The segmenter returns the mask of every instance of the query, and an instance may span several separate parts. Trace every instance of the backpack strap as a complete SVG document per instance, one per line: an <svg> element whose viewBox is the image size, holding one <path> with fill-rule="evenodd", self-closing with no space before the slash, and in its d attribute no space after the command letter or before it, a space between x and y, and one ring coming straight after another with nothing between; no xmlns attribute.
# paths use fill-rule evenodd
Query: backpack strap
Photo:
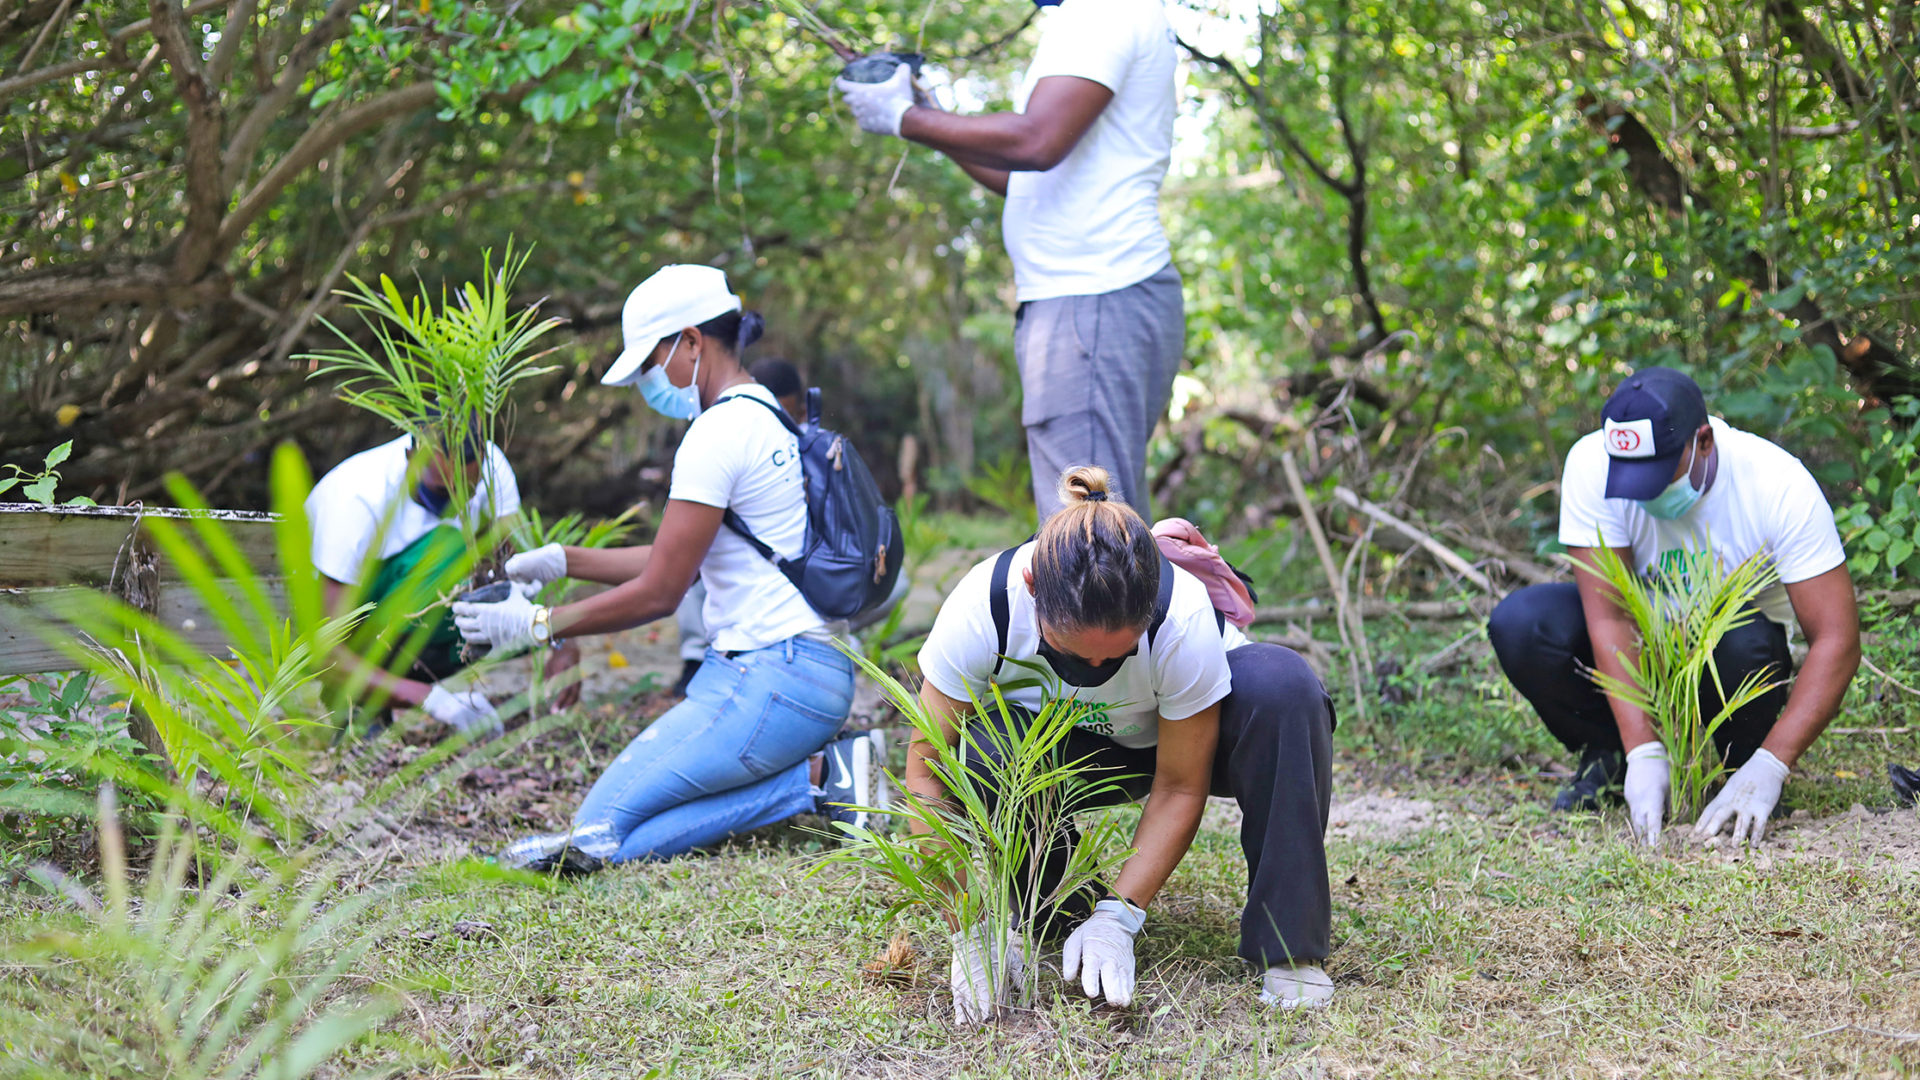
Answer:
<svg viewBox="0 0 1920 1080"><path fill-rule="evenodd" d="M754 535L736 511L730 507L724 511L723 524L737 534L764 558L778 566L783 563L777 552ZM739 400L750 401L772 412L789 432L797 437L802 433L784 408L745 393L727 395L715 403L715 407L727 401ZM812 393L818 395L816 388Z"/></svg>
<svg viewBox="0 0 1920 1080"><path fill-rule="evenodd" d="M1147 633L1147 641L1151 650L1159 631L1169 614L1174 583L1173 566L1163 553L1160 558L1160 581L1152 621Z"/></svg>
<svg viewBox="0 0 1920 1080"><path fill-rule="evenodd" d="M989 591L990 612L995 626L997 642L994 667L990 679L997 679L1002 669L1009 644L1011 614L1008 587L1011 564L1016 553L1025 544L1005 549L997 558L990 578Z"/></svg>

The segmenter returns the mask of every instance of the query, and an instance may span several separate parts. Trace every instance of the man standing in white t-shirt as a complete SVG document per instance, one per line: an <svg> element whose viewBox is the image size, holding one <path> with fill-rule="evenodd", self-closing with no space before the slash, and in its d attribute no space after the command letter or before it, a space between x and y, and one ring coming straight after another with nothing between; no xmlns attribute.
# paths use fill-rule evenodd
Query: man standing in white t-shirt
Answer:
<svg viewBox="0 0 1920 1080"><path fill-rule="evenodd" d="M916 104L909 69L902 64L888 83L836 82L863 131L904 137L944 152L985 187L1006 197L1002 230L1015 271L1017 309L1015 341L1036 503L1043 519L1059 506L1054 481L1070 465L1097 464L1127 485L1121 496L1146 513L1146 444L1169 399L1185 341L1181 282L1158 214L1158 196L1171 156L1176 100L1176 46L1160 0L1035 0L1041 7L1057 7L1044 24L1040 44L1018 92L1014 112L961 116Z"/></svg>
<svg viewBox="0 0 1920 1080"><path fill-rule="evenodd" d="M1793 764L1833 719L1860 660L1860 638L1854 591L1831 510L1809 470L1787 450L1708 415L1702 392L1690 378L1669 368L1638 371L1614 391L1603 411L1603 428L1580 439L1567 456L1561 487L1560 539L1578 566L1603 544L1641 574L1681 551L1709 547L1728 568L1765 551L1780 581L1755 598L1756 618L1725 635L1714 654L1722 687L1736 687L1751 673L1767 670L1783 684L1739 710L1713 733L1716 745L1735 772L1700 817L1694 834L1709 837L1733 821L1735 842L1759 841ZM1624 681L1638 646L1636 625L1596 575L1576 567L1574 584L1533 585L1511 594L1493 611L1488 634L1505 673L1559 741L1581 755L1575 778L1553 803L1556 810L1596 809L1609 790L1621 784L1634 831L1650 843L1658 839L1669 784L1667 754L1647 713L1601 691L1587 674L1590 668ZM1796 621L1808 642L1808 655L1796 678L1786 630ZM1703 711L1717 713L1720 700L1703 687Z"/></svg>
<svg viewBox="0 0 1920 1080"><path fill-rule="evenodd" d="M380 605L408 612L433 606L437 582L466 549L458 521L463 516L483 529L518 513L521 504L516 478L504 453L494 443L450 450L415 449L413 436L405 435L347 458L322 477L304 503L312 534L311 560L322 581L327 610L338 613L362 604ZM344 649L338 663L345 673L362 672L370 692L422 710L455 730L497 730L503 725L488 698L478 690L451 691L439 683L465 667L460 637L446 608L439 608L416 656L399 671L392 657L378 664ZM577 647L564 647L548 656L546 672L554 676L578 663ZM464 510L452 506L449 479L457 469L463 471L472 496ZM410 625L384 635L386 649L398 649L415 629ZM556 704L568 705L578 697L577 683L557 697Z"/></svg>

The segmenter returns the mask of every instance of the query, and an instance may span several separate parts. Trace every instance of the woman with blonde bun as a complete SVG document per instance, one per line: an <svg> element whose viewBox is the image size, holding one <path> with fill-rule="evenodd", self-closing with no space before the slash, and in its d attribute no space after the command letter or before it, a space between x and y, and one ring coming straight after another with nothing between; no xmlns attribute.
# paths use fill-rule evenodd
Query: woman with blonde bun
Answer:
<svg viewBox="0 0 1920 1080"><path fill-rule="evenodd" d="M1065 942L1062 974L1117 1006L1131 1002L1135 974L1134 942L1146 922L1149 907L1194 840L1208 795L1231 796L1242 809L1241 840L1250 879L1238 953L1262 972L1261 1000L1284 1009L1324 1004L1334 990L1321 965L1330 950L1330 895L1323 839L1330 798L1332 704L1321 682L1299 655L1278 645L1250 641L1215 612L1202 581L1165 560L1142 517L1112 493L1105 470L1082 466L1065 471L1059 484L1063 508L1047 519L1034 539L975 566L947 599L919 656L925 702L957 741L962 725L984 723L968 705L1007 674L1002 696L1029 716L1052 694L1069 694L1092 708L1064 745L1063 757L1118 772L1127 798L1146 801L1129 856L1109 888L1069 897L1054 914L1079 921ZM985 957L1010 945L985 941L976 927L955 937L955 1009L963 1021L984 1017L997 990L972 974L1024 966L1028 957ZM934 748L918 741L910 749L904 782L925 798L946 795L927 763ZM1058 878L1066 847L1050 852L1039 876L1043 892ZM1053 672L1055 686L1031 685L1034 664Z"/></svg>

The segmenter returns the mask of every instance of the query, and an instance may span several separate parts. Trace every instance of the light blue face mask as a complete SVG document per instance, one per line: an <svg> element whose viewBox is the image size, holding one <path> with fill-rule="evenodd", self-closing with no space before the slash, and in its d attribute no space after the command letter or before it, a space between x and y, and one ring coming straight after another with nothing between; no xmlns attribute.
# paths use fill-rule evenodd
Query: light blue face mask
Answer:
<svg viewBox="0 0 1920 1080"><path fill-rule="evenodd" d="M1659 520L1675 520L1690 512L1705 494L1692 485L1691 473L1697 457L1697 440L1690 446L1690 455L1687 467L1677 479L1652 500L1641 501L1640 506L1650 516Z"/></svg>
<svg viewBox="0 0 1920 1080"><path fill-rule="evenodd" d="M671 384L666 372L680 341L678 335L666 360L643 374L636 385L648 406L661 415L674 420L693 420L700 415L702 408L698 387L699 357L695 359L692 380L686 388Z"/></svg>

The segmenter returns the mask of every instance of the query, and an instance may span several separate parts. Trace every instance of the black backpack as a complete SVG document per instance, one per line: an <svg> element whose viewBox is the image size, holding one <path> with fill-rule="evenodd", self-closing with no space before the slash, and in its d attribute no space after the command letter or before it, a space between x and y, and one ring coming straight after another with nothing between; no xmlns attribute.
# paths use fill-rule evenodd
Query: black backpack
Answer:
<svg viewBox="0 0 1920 1080"><path fill-rule="evenodd" d="M861 456L843 436L820 425L821 394L818 388L808 389L808 422L803 429L779 406L750 395L736 395L771 411L798 440L808 520L801 555L786 560L754 535L734 510L726 510L724 523L782 571L819 615L831 619L847 619L888 600L900 574L903 554L897 515L884 501Z"/></svg>

